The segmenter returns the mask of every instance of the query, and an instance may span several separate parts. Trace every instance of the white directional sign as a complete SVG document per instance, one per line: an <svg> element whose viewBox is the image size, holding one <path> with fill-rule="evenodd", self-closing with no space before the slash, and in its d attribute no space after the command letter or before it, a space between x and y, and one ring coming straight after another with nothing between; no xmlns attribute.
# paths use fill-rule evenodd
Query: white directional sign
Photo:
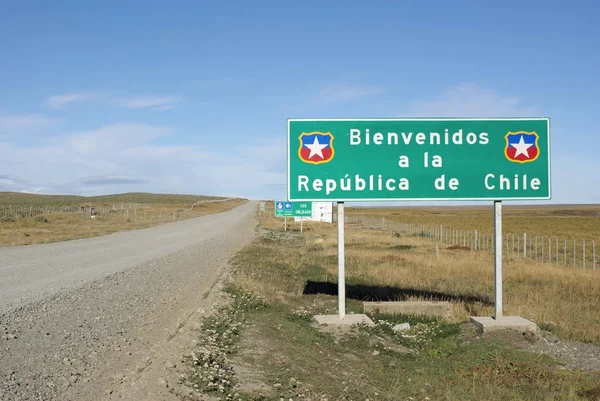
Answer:
<svg viewBox="0 0 600 401"><path fill-rule="evenodd" d="M333 202L312 202L312 217L296 217L294 221L299 221L301 220L306 221L325 222L329 223L333 223Z"/></svg>

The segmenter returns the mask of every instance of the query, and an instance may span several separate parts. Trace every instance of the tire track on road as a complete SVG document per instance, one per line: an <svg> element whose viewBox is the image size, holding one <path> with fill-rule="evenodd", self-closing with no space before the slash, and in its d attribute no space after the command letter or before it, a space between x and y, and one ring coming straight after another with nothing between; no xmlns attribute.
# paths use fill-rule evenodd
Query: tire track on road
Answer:
<svg viewBox="0 0 600 401"><path fill-rule="evenodd" d="M0 327L3 332L0 342L0 400L99 400L126 399L163 400L176 399L167 385L175 380L181 356L193 347L195 316L199 317L211 309L213 294L206 298L205 294L216 286L220 277L228 272L228 261L240 248L251 240L254 227L254 202L224 213L128 233L83 241L103 243L106 253L119 267L102 271L105 261L101 261L95 266L83 266L73 275L59 265L56 270L61 279L67 277L68 283L54 286L50 295L34 294L0 316ZM47 250L56 257L54 246L59 248L70 247L64 243L37 247L23 263L25 269L38 266ZM174 241L190 235L195 237L167 247L162 244L151 250L157 239ZM86 250L93 245L72 241L73 250L83 249L83 256L90 257ZM47 265L39 279L52 281L53 264ZM148 252L132 258L128 253L135 249ZM25 287L37 289L36 282L26 282ZM10 269L0 269L0 278ZM90 274L81 278L82 271ZM74 266L78 262L69 259Z"/></svg>

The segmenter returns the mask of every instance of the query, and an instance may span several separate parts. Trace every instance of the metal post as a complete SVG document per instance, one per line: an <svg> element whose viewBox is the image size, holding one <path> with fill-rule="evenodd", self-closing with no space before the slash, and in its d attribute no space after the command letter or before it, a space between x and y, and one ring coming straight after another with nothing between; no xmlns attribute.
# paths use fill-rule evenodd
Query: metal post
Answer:
<svg viewBox="0 0 600 401"><path fill-rule="evenodd" d="M515 239L514 235L511 235L512 243L512 253L514 259L515 253Z"/></svg>
<svg viewBox="0 0 600 401"><path fill-rule="evenodd" d="M338 222L338 305L339 319L344 319L345 315L345 283L344 244L344 202L337 202Z"/></svg>
<svg viewBox="0 0 600 401"><path fill-rule="evenodd" d="M542 235L541 244L541 262L543 263L545 261L544 250L544 240Z"/></svg>
<svg viewBox="0 0 600 401"><path fill-rule="evenodd" d="M501 318L503 313L502 302L502 249L503 245L502 240L502 205L501 201L494 201L494 220L495 256L494 260L495 276L495 319Z"/></svg>
<svg viewBox="0 0 600 401"><path fill-rule="evenodd" d="M593 263L593 270L595 271L596 260L595 255L595 241L592 241L592 247Z"/></svg>
<svg viewBox="0 0 600 401"><path fill-rule="evenodd" d="M287 218L284 218L284 231L287 231Z"/></svg>

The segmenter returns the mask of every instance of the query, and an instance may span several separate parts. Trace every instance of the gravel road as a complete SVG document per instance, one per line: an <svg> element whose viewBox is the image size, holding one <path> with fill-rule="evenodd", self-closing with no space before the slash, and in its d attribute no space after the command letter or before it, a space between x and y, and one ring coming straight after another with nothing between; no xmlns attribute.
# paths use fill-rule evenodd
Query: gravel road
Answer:
<svg viewBox="0 0 600 401"><path fill-rule="evenodd" d="M195 341L193 324L211 308L211 290L228 270L228 261L240 248L251 240L254 227L255 202L249 202L230 211L150 228L89 239L50 244L0 249L0 400L110 400L114 399L149 400L177 400L172 384L182 357Z"/></svg>

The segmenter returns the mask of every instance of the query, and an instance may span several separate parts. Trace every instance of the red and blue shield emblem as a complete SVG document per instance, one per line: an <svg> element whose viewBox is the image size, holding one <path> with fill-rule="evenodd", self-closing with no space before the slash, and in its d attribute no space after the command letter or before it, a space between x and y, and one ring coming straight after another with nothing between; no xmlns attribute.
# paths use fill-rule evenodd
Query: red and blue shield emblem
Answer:
<svg viewBox="0 0 600 401"><path fill-rule="evenodd" d="M538 158L540 151L538 143L539 135L535 132L518 131L516 132L508 132L506 136L505 155L509 161L519 163L525 163L534 161Z"/></svg>
<svg viewBox="0 0 600 401"><path fill-rule="evenodd" d="M307 133L303 132L299 137L300 146L299 144L298 154L300 159L301 160L306 163L317 164L326 163L332 160L334 156L333 135L329 132L324 133L322 132L313 132Z"/></svg>

